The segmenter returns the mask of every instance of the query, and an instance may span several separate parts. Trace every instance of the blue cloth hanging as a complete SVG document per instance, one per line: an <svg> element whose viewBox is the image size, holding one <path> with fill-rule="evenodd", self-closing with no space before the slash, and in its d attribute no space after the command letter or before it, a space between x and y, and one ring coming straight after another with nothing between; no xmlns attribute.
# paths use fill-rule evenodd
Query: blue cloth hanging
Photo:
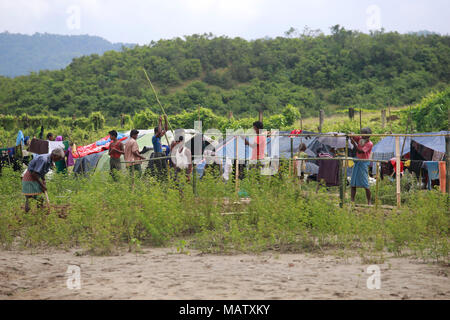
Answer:
<svg viewBox="0 0 450 320"><path fill-rule="evenodd" d="M23 144L22 145L24 144L24 136L21 130L19 130L16 140L16 146Z"/></svg>
<svg viewBox="0 0 450 320"><path fill-rule="evenodd" d="M437 161L425 161L424 164L428 171L428 182L427 186L428 190L431 190L432 189L431 185L431 181L439 179L439 162Z"/></svg>

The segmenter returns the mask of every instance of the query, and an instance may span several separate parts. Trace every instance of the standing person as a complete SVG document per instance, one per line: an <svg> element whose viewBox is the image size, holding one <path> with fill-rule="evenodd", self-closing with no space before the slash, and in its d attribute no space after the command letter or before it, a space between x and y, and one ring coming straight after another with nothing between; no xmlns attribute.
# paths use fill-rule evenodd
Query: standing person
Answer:
<svg viewBox="0 0 450 320"><path fill-rule="evenodd" d="M125 154L124 150L124 146L122 142L117 139L117 131L113 130L109 132L109 133L111 141L108 153L110 157L110 173L113 179L113 180L117 181L116 171L120 171L121 169L120 157Z"/></svg>
<svg viewBox="0 0 450 320"><path fill-rule="evenodd" d="M54 135L50 132L47 134L47 140L50 141L55 141Z"/></svg>
<svg viewBox="0 0 450 320"><path fill-rule="evenodd" d="M139 148L136 140L138 136L139 132L138 130L134 129L130 131L130 138L126 144L125 145L125 150L124 157L131 174L133 173L133 170L138 171L138 175L140 176L142 171L141 168L141 164L135 161L144 160L145 158L139 154Z"/></svg>
<svg viewBox="0 0 450 320"><path fill-rule="evenodd" d="M296 175L296 176L300 178L300 182L304 180L304 174L306 170L306 160L296 160L299 158L308 158L308 154L305 152L307 148L304 142L299 145L298 151L294 156L294 171Z"/></svg>
<svg viewBox="0 0 450 320"><path fill-rule="evenodd" d="M356 188L361 187L365 189L367 201L370 206L371 202L371 193L369 187L368 173L369 161L355 161L355 164L353 168L351 179L351 201L355 203ZM367 127L360 130L363 136L357 137L352 137L350 141L356 149L356 155L358 159L369 159L370 157L373 146L373 144L370 140L371 129Z"/></svg>
<svg viewBox="0 0 450 320"><path fill-rule="evenodd" d="M155 168L156 166L157 175L160 180L166 177L167 161L166 159L162 159L152 160L152 158L162 158L167 156L163 151L161 142L161 138L165 135L168 129L168 124L167 117L168 116L164 115L165 124L162 130L162 117L159 117L159 121L158 125L154 130L154 136L152 137L153 151L151 155L151 160L150 158L148 169L151 171L152 175L155 175Z"/></svg>
<svg viewBox="0 0 450 320"><path fill-rule="evenodd" d="M59 148L54 150L49 154L44 154L35 156L34 160L31 160L25 173L22 179L22 192L25 196L26 200L25 207L25 212L28 212L30 210L29 203L29 199L33 198L37 199L37 195L47 191L46 187L45 176L51 168L53 162L56 162L64 159L64 150ZM42 206L43 200L41 197L39 200L39 206Z"/></svg>
<svg viewBox="0 0 450 320"><path fill-rule="evenodd" d="M253 124L253 129L254 131L257 135L253 141L255 142L251 143L250 143L248 139L244 139L244 143L252 148L251 160L250 163L256 163L254 164L249 167L261 168L262 164L261 163L257 163L257 160L262 160L265 158L266 140L266 136L262 134L263 127L263 123L259 121L255 121Z"/></svg>
<svg viewBox="0 0 450 320"><path fill-rule="evenodd" d="M263 126L263 122L257 121L253 123L253 128L255 132L257 135L253 143L250 143L246 138L245 141L245 145L249 145L252 149L251 161L252 160L261 160L265 158L266 139L266 135L262 135Z"/></svg>
<svg viewBox="0 0 450 320"><path fill-rule="evenodd" d="M68 152L65 152L65 156L62 160L55 162L55 166L57 170L55 171L58 173L67 173L67 167L65 159L66 156L68 156ZM61 142L63 141L63 137L61 136L57 136L55 140L55 141L59 141Z"/></svg>

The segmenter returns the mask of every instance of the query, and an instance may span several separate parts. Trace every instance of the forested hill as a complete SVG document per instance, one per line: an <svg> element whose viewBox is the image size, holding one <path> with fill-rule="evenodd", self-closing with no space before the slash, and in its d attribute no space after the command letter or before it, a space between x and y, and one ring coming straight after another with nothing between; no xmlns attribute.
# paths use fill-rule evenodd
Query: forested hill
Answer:
<svg viewBox="0 0 450 320"><path fill-rule="evenodd" d="M145 67L168 113L172 114L195 109L200 105L212 109L215 113L226 115L232 110L234 116L255 115L257 110L264 110L266 114L279 113L285 105L292 104L302 112L302 116L317 115L317 111L322 108L329 112L340 106L353 106L367 108L380 108L388 105L397 106L418 102L428 92L448 87L450 79L450 37L433 34L427 36L379 32L368 34L347 30L339 26L333 26L329 36L319 32L287 33L285 37L249 41L239 38L216 37L210 34L188 36L169 40L162 40L121 52L109 51L100 56L95 54L74 59L66 69L57 71L46 71L14 79L0 78L0 114L30 114L87 115L93 111L102 111L106 117L117 116L122 113L130 114L146 108L159 112L155 97L143 73Z"/></svg>
<svg viewBox="0 0 450 320"><path fill-rule="evenodd" d="M121 50L123 45L129 47L134 45L118 43L113 44L106 40L97 36L79 35L61 35L36 33L33 35L15 34L4 32L0 34L0 75L11 77L22 75L27 75L33 71L46 70L55 70L64 68L71 62L73 58L95 53L102 54L106 51L111 50Z"/></svg>

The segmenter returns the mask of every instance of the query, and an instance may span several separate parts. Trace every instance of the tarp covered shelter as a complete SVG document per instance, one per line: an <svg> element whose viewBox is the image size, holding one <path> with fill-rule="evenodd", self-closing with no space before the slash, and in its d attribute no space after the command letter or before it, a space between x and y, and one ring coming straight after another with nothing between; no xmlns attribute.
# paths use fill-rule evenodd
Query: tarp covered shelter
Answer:
<svg viewBox="0 0 450 320"><path fill-rule="evenodd" d="M76 160L74 168L74 173L90 172L91 170L95 170L95 172L106 171L110 171L109 158L108 151L102 151L102 152L91 154L80 158ZM147 147L148 151L142 155L148 160L153 151L152 138L154 134L154 130L139 130L138 128L139 134L137 140L140 152L144 147ZM170 145L173 140L173 134L169 131L167 134L167 140L165 136L162 137L161 141L163 145ZM121 142L125 145L129 138L130 131L123 133L127 138ZM142 162L142 168L144 171L148 163L148 162ZM121 157L121 161L125 161L123 155ZM125 164L122 164L122 169L126 168Z"/></svg>

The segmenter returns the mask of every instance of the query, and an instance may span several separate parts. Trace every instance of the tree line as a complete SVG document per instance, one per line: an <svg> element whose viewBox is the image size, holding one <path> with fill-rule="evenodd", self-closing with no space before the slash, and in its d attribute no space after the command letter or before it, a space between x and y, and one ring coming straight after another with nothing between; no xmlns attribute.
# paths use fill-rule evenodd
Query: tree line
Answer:
<svg viewBox="0 0 450 320"><path fill-rule="evenodd" d="M216 115L227 116L231 111L235 117L247 117L261 110L268 114L279 115L288 104L294 106L304 117L317 115L319 109L325 109L328 114L345 105L373 109L417 103L424 96L432 91L441 91L448 87L450 76L450 37L433 34L425 35L378 31L367 34L346 29L337 25L332 27L330 35L306 30L293 36L292 32L281 37L248 41L239 37L231 38L209 34L193 35L167 40L153 41L147 45L125 48L122 52L108 51L101 56L96 54L75 58L69 66L62 70L40 72L14 78L0 77L0 113L15 115L27 114L32 115L44 114L66 117L79 117L98 111L108 119L148 109L154 113L160 112L156 98L145 77L143 67L147 71L167 112L174 115L183 111L191 112L200 106L210 108Z"/></svg>

